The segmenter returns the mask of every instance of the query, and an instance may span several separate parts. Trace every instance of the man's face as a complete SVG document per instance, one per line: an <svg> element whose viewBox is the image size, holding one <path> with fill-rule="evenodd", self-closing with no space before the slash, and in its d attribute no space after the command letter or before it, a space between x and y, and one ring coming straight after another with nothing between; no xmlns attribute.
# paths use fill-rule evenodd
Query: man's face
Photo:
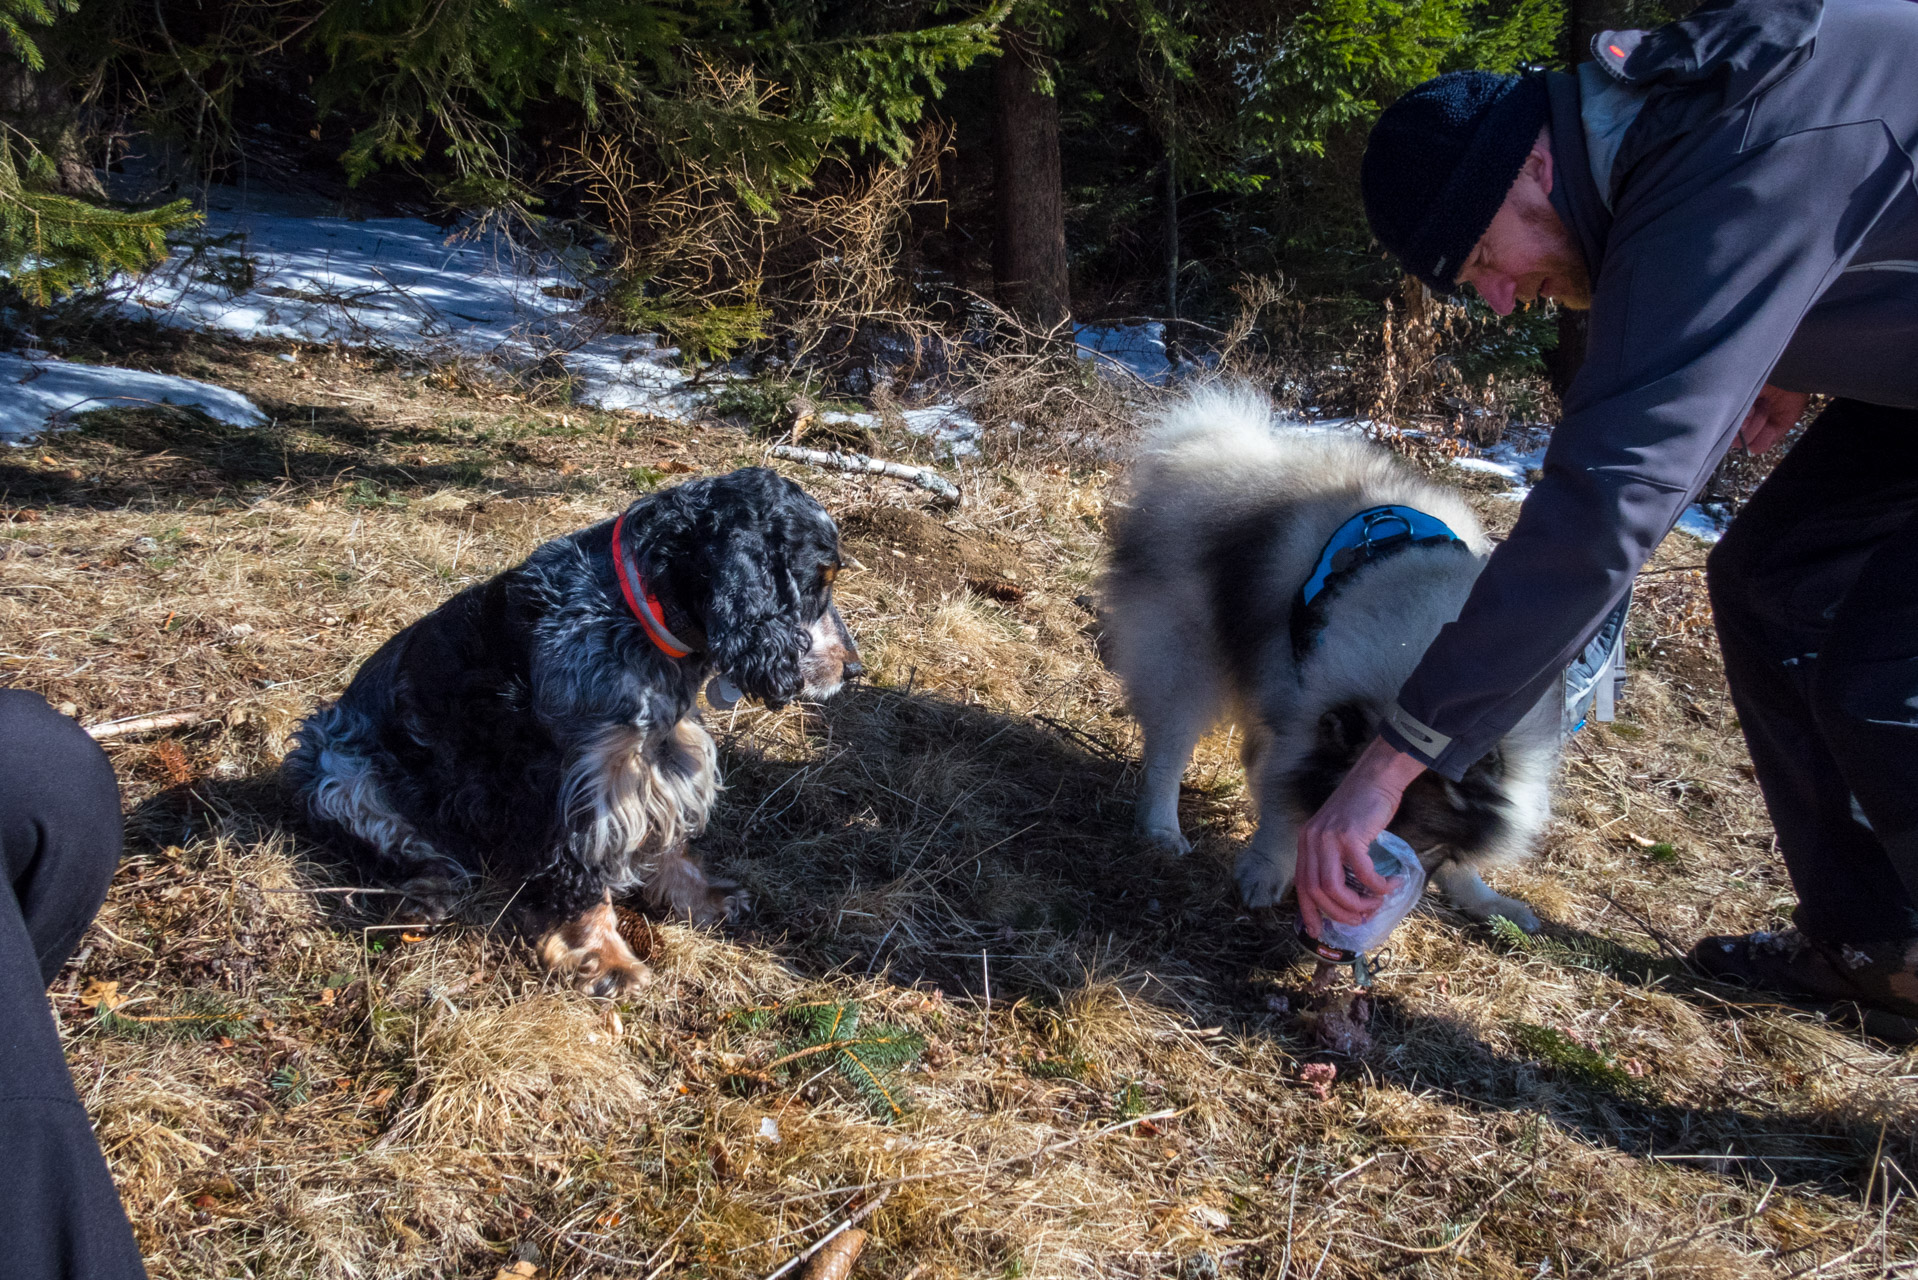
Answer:
<svg viewBox="0 0 1918 1280"><path fill-rule="evenodd" d="M1536 150L1458 274L1459 283L1472 285L1490 308L1500 315L1510 314L1517 305L1548 297L1571 309L1584 310L1591 306L1591 283L1581 250L1549 200L1551 176L1548 150L1543 161Z"/></svg>

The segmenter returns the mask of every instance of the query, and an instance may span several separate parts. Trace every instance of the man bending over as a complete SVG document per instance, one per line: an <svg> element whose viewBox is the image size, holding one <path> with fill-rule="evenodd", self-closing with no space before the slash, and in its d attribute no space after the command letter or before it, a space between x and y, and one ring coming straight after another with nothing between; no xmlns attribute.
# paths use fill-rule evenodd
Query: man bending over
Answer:
<svg viewBox="0 0 1918 1280"><path fill-rule="evenodd" d="M1918 1033L1918 184L1918 5L1904 0L1713 0L1684 20L1649 32L1605 31L1576 75L1445 74L1410 91L1380 117L1360 175L1373 233L1412 273L1443 294L1469 284L1499 314L1543 297L1590 311L1588 359L1567 394L1538 482L1456 620L1435 639L1359 764L1301 833L1297 881L1303 923L1362 919L1369 904L1344 884L1344 867L1377 891L1365 847L1392 817L1405 786L1427 767L1456 779L1539 699L1606 616L1734 440L1763 453L1795 425L1811 392L1834 397L1742 511L1708 559L1708 583L1730 690L1799 902L1794 930L1702 939L1691 958L1709 973L1771 990L1858 1002L1874 1012L1869 1027L1898 1038Z"/></svg>

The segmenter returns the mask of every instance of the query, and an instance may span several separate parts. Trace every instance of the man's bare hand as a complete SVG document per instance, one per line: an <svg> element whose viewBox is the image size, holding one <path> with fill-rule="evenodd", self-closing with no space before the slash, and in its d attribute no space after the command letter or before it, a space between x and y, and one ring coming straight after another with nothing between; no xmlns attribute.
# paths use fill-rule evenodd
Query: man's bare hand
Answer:
<svg viewBox="0 0 1918 1280"><path fill-rule="evenodd" d="M1393 882L1376 873L1366 850L1392 819L1405 789L1424 769L1422 762L1375 738L1324 805L1300 830L1295 877L1302 923L1309 934L1319 936L1325 918L1352 925L1366 920L1378 907L1378 897L1390 892ZM1374 897L1362 895L1346 884L1346 870Z"/></svg>
<svg viewBox="0 0 1918 1280"><path fill-rule="evenodd" d="M1760 392L1755 403L1740 428L1738 438L1748 452L1755 456L1769 451L1799 422L1809 398L1808 394L1788 391L1767 384Z"/></svg>

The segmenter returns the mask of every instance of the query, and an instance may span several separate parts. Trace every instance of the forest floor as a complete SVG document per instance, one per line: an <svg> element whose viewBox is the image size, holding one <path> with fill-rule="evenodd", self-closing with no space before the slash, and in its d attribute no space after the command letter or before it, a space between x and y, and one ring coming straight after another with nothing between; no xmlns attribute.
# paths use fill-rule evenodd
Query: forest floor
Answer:
<svg viewBox="0 0 1918 1280"><path fill-rule="evenodd" d="M1493 877L1550 922L1530 941L1471 924L1430 897L1401 930L1366 1010L1315 1008L1293 946L1236 909L1229 868L1252 823L1229 735L1208 739L1189 773L1183 813L1195 852L1167 862L1130 838L1139 735L1097 653L1089 598L1117 467L1084 450L994 446L947 473L966 493L954 510L899 482L779 466L828 505L858 563L838 591L871 677L824 706L713 715L727 787L700 851L709 867L750 886L757 910L739 933L637 927L657 981L629 1003L592 999L546 983L490 898L437 932L399 927L291 817L274 781L288 732L392 632L550 538L613 514L641 488L765 461L765 441L737 428L575 408L449 368L424 378L367 354L128 329L91 355L240 390L273 419L252 429L160 407L94 413L0 463L0 671L90 724L155 712L198 712L199 723L107 742L125 791L128 854L98 922L51 993L72 1064L154 1277L488 1277L519 1261L543 1277L768 1276L849 1217L871 1234L855 1274L868 1277L1867 1276L1918 1271L1918 1060L1828 1018L1703 982L1675 957L1699 935L1781 924L1793 902L1725 695L1694 539L1674 534L1642 582L1622 717L1571 740L1551 827L1533 861ZM1425 460L1471 490L1496 531L1516 512L1493 481ZM927 443L882 427L876 448L902 458Z"/></svg>

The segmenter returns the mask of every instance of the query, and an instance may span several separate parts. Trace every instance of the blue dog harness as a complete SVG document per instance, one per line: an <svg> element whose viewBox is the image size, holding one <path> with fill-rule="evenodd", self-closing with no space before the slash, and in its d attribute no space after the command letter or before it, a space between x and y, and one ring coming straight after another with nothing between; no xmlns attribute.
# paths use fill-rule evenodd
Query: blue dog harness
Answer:
<svg viewBox="0 0 1918 1280"><path fill-rule="evenodd" d="M1323 632L1328 597L1361 570L1412 546L1468 545L1438 519L1408 506L1386 505L1361 511L1337 528L1322 550L1311 575L1302 586L1291 612L1291 632L1295 661L1303 662ZM1632 595L1629 591L1569 666L1563 678L1564 708L1561 731L1566 737L1582 728L1589 717L1610 723L1625 678L1624 631Z"/></svg>
<svg viewBox="0 0 1918 1280"><path fill-rule="evenodd" d="M1327 592L1333 593L1359 571L1398 552L1415 547L1454 545L1464 548L1468 546L1440 519L1403 505L1384 505L1359 512L1339 527L1324 546L1313 571L1302 586L1291 612L1291 633L1295 659L1301 662L1315 645L1324 626Z"/></svg>
<svg viewBox="0 0 1918 1280"><path fill-rule="evenodd" d="M1441 520L1409 507L1388 504L1362 511L1340 526L1322 550L1314 571L1301 588L1301 603L1309 605L1324 590L1332 576L1346 573L1406 547L1450 543L1465 545Z"/></svg>

